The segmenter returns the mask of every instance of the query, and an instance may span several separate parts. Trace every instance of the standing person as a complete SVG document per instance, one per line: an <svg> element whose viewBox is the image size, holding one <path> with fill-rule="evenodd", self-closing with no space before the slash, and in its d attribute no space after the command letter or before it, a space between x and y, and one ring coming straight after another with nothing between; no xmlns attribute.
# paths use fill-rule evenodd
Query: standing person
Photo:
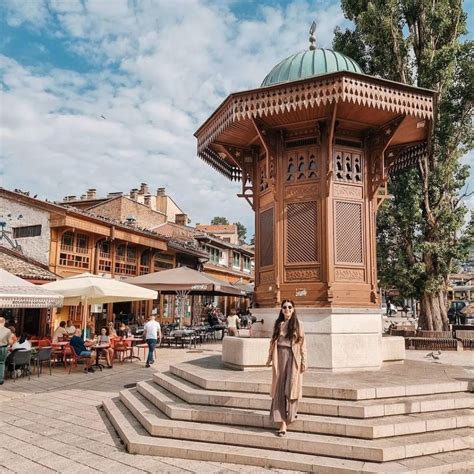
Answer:
<svg viewBox="0 0 474 474"><path fill-rule="evenodd" d="M154 354L155 348L157 344L161 343L161 328L159 323L155 319L155 315L150 315L148 322L144 326L144 337L148 345L149 350L146 365L147 368L154 363Z"/></svg>
<svg viewBox="0 0 474 474"><path fill-rule="evenodd" d="M228 333L229 336L237 336L239 335L238 331L240 322L240 318L239 318L235 309L231 309L231 314L227 317Z"/></svg>
<svg viewBox="0 0 474 474"><path fill-rule="evenodd" d="M7 349L8 345L14 344L14 340L12 332L7 328L5 326L5 318L0 317L0 385L3 385L4 381L5 362L7 357Z"/></svg>
<svg viewBox="0 0 474 474"><path fill-rule="evenodd" d="M302 396L302 373L306 371L307 366L306 359L306 347L304 331L302 324L297 317L293 301L285 299L282 303L279 315L275 322L273 334L271 340L267 366L273 365L271 392L272 402L270 412L272 421L280 424L278 433L280 437L286 435L287 425L294 421L297 415L297 402Z"/></svg>

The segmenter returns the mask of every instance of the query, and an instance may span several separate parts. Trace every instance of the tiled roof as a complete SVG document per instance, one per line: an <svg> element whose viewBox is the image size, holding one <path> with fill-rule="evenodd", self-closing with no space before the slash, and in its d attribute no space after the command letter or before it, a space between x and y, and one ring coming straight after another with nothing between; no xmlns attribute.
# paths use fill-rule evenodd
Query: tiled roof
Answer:
<svg viewBox="0 0 474 474"><path fill-rule="evenodd" d="M169 239L173 239L190 241L194 240L194 229L186 226L181 225L168 222L160 225L152 229L153 232Z"/></svg>
<svg viewBox="0 0 474 474"><path fill-rule="evenodd" d="M59 278L57 275L49 271L46 266L19 253L1 246L0 247L0 268L1 268L23 279L38 280L44 280L53 281Z"/></svg>
<svg viewBox="0 0 474 474"><path fill-rule="evenodd" d="M206 225L202 224L196 226L196 230L201 231L213 233L228 233L233 234L237 232L237 228L234 224L224 225Z"/></svg>

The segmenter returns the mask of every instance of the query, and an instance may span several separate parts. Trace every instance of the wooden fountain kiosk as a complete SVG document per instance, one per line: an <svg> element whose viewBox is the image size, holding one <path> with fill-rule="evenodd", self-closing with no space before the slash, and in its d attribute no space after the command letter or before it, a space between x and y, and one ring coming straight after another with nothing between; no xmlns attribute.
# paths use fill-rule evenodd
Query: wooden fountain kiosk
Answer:
<svg viewBox="0 0 474 474"><path fill-rule="evenodd" d="M404 359L403 340L382 337L382 319L377 280L376 255L376 211L387 196L387 180L394 171L425 159L434 111L435 92L366 75L352 59L331 50L315 48L312 43L310 49L291 56L275 66L257 89L231 94L225 100L196 132L199 156L229 179L242 181L242 190L239 196L247 200L255 213L255 315L265 323L254 327L254 337L269 338L282 299L293 300L306 331L309 367L332 370L379 368L384 360ZM246 341L242 339L224 349L224 355L239 368L261 365L266 359L268 340Z"/></svg>

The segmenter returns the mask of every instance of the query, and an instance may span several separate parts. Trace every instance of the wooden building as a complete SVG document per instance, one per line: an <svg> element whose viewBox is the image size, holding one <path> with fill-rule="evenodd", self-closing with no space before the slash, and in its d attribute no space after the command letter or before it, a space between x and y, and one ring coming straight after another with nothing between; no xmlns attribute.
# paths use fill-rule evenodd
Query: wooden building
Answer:
<svg viewBox="0 0 474 474"><path fill-rule="evenodd" d="M207 260L207 255L196 246L184 244L133 224L125 224L110 218L101 217L87 210L42 201L21 193L0 189L0 214L5 221L6 232L10 232L19 250L26 256L33 255L41 256L41 263L47 266L50 271L62 277L66 277L86 272L122 279L183 265L198 269L201 264L200 260ZM174 306L161 298L158 303L146 302L122 303L96 308L98 325L113 319L113 313L133 314L139 322L154 309L167 321L174 317ZM52 326L60 320L72 319L75 323L80 324L80 312L76 307L65 307L57 311L57 320Z"/></svg>
<svg viewBox="0 0 474 474"><path fill-rule="evenodd" d="M328 369L379 367L381 362L380 305L377 287L375 223L377 210L385 197L387 180L393 171L417 162L426 163L434 110L434 92L366 75L352 59L331 50L318 49L311 45L310 50L297 53L283 60L271 70L259 88L230 95L196 132L198 155L210 165L230 179L242 181L241 196L247 200L255 213L256 242L255 301L266 321L272 322L283 299L294 300L305 322L312 352L310 362L313 366Z"/></svg>

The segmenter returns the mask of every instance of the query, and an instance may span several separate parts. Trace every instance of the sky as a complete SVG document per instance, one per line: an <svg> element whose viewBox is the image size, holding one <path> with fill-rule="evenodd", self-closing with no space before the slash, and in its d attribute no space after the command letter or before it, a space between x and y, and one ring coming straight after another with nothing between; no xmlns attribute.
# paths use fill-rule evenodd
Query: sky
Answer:
<svg viewBox="0 0 474 474"><path fill-rule="evenodd" d="M11 189L18 188L42 199L60 200L66 195L81 195L89 188L96 188L99 197L115 191L128 191L145 181L153 191L162 186L195 223L207 223L216 215L227 217L230 222L241 221L253 235L254 215L246 201L236 197L241 184L230 182L197 157L194 133L226 96L233 92L258 87L270 69L282 59L307 47L309 25L316 19L318 47L330 47L335 26L346 27L350 25L343 15L338 2L327 0L246 0L0 0L0 167L2 186ZM469 0L466 8L471 9L474 0Z"/></svg>

